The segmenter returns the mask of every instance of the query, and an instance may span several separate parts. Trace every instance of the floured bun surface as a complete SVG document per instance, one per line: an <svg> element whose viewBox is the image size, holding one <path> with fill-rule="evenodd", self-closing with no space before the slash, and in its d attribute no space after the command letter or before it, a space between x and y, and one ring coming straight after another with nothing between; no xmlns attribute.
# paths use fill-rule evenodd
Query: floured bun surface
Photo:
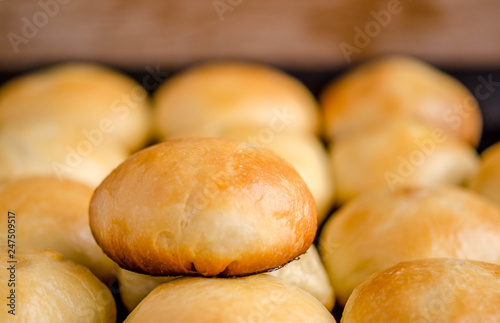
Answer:
<svg viewBox="0 0 500 323"><path fill-rule="evenodd" d="M224 278L203 278L195 277L181 278L164 284L158 287L145 298L129 316L125 322L129 323L142 322L147 323L160 322L183 323L199 322L214 323L255 322L282 323L291 322L314 322L318 323L335 322L334 318L322 304L309 294L296 287L276 278L265 275L255 275L246 277L230 279Z"/></svg>
<svg viewBox="0 0 500 323"><path fill-rule="evenodd" d="M392 191L388 189L375 191L362 195L344 206L329 219L322 230L320 241L320 252L339 302L344 304L354 288L360 284L372 274L390 267L402 261L426 258L446 257L468 259L500 264L500 208L474 192L454 187L427 187L409 186Z"/></svg>
<svg viewBox="0 0 500 323"><path fill-rule="evenodd" d="M356 288L348 301L343 313L342 322L346 323L357 322L500 322L500 266L483 262L441 258L403 262L388 269L373 275L365 282Z"/></svg>
<svg viewBox="0 0 500 323"><path fill-rule="evenodd" d="M10 307L3 305L4 310L0 311L0 322L27 322L48 323L59 322L92 323L114 323L116 319L116 308L113 296L108 288L86 268L64 259L61 254L49 249L44 250L25 247L15 247L15 254L15 286L8 286L8 282L12 272L9 268L12 264L7 262L10 254L7 247L2 247L0 251L0 278L4 283L0 285L0 295L4 302L11 302L6 298L11 295L11 289L15 289L15 316L7 312Z"/></svg>
<svg viewBox="0 0 500 323"><path fill-rule="evenodd" d="M98 243L108 255L122 267L132 271L161 276L175 275L238 276L264 271L284 264L307 251L314 239L317 223L317 214L314 200L307 186L292 166L270 151L238 141L219 139L187 138L167 142L150 147L133 155L112 172L95 191L90 206L90 226Z"/></svg>

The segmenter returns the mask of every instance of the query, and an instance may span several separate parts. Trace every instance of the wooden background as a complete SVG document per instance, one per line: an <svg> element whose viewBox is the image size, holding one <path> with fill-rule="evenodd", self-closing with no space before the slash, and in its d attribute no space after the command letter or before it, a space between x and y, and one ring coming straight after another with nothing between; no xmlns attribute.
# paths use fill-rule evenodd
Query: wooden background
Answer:
<svg viewBox="0 0 500 323"><path fill-rule="evenodd" d="M357 27L362 30L375 21L372 11L388 10L389 6L398 4L401 12L390 16L390 22L372 37L369 44L351 57L354 61L371 56L386 53L409 53L445 68L500 68L500 0L442 0L430 1L408 0L360 0L346 1L308 0L181 0L173 1L87 0L0 0L0 71L19 70L51 62L74 59L94 60L126 69L140 69L147 65L159 64L171 68L202 60L214 58L242 58L267 62L284 68L305 69L341 68L349 65L339 46L343 42L353 45Z"/></svg>

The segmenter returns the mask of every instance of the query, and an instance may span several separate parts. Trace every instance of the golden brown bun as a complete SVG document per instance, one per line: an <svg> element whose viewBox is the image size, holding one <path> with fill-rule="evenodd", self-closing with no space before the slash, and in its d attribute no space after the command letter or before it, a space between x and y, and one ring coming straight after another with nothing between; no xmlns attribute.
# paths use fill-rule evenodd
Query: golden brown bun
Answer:
<svg viewBox="0 0 500 323"><path fill-rule="evenodd" d="M307 186L292 166L272 152L242 142L220 139L187 138L167 142L150 147L133 155L112 172L95 191L90 206L90 226L97 241L104 251L123 268L137 272L160 276L178 275L235 276L250 274L279 266L304 253L312 243L316 231L317 215L314 200Z"/></svg>
<svg viewBox="0 0 500 323"><path fill-rule="evenodd" d="M277 270L265 274L273 276L282 279L288 283L298 287L309 293L317 299L329 310L333 308L335 301L334 296L334 292L329 281L327 273L322 264L317 251L313 245L298 259ZM118 278L120 285L120 290L121 298L126 308L131 311L156 287L175 278L176 277L154 277L136 273L119 268L118 271Z"/></svg>
<svg viewBox="0 0 500 323"><path fill-rule="evenodd" d="M397 189L392 192L388 189L377 190L360 196L344 206L327 221L321 234L320 243L320 252L339 302L344 304L354 288L374 273L385 269L402 261L424 258L443 257L471 259L500 264L500 209L474 192L454 187L407 187Z"/></svg>
<svg viewBox="0 0 500 323"><path fill-rule="evenodd" d="M331 163L328 155L320 140L312 134L302 133L272 132L269 128L235 127L219 131L214 137L224 138L244 141L255 145L264 147L271 150L286 160L294 167L304 180L308 186L316 202L318 213L318 222L321 223L326 217L332 206L334 199L334 182L330 165ZM209 137L211 134L204 133L203 130L198 130L189 135L200 137Z"/></svg>
<svg viewBox="0 0 500 323"><path fill-rule="evenodd" d="M332 310L335 303L335 296L329 280L328 275L322 263L316 248L313 244L305 254L304 254L298 259L275 271L270 272L266 274L282 279L286 282L298 287L309 293L321 302L328 310Z"/></svg>
<svg viewBox="0 0 500 323"><path fill-rule="evenodd" d="M471 181L470 186L472 189L486 197L500 206L500 143L496 143L481 154L482 160L479 170L473 177Z"/></svg>
<svg viewBox="0 0 500 323"><path fill-rule="evenodd" d="M202 129L206 136L215 137L218 132L228 127L241 126L249 126L259 128L269 128L274 131L278 130L308 132L316 132L318 127L318 104L313 96L304 85L294 78L276 69L263 65L239 62L215 62L197 66L168 79L156 92L154 96L155 106L155 118L158 130L163 139L171 139L175 136L188 136L196 130Z"/></svg>
<svg viewBox="0 0 500 323"><path fill-rule="evenodd" d="M28 246L40 248L49 248L60 252L65 258L76 262L90 269L101 281L108 282L113 278L112 272L116 264L104 254L93 238L89 227L88 208L93 191L89 186L67 180L60 181L56 178L41 178L29 178L8 183L0 184L0 210L3 223L7 223L8 211L15 212L18 225L16 229L16 243L20 246ZM3 244L7 241L7 225L0 227L0 238Z"/></svg>
<svg viewBox="0 0 500 323"><path fill-rule="evenodd" d="M117 269L117 278L119 282L120 296L125 308L130 312L155 288L160 285L177 278L172 276L162 277L155 277L143 274L132 272L119 267Z"/></svg>
<svg viewBox="0 0 500 323"><path fill-rule="evenodd" d="M483 262L441 258L435 259L424 259L401 263L388 269L373 275L366 281L355 289L348 301L344 310L341 322L347 323L356 322L460 322L500 322L500 266Z"/></svg>
<svg viewBox="0 0 500 323"><path fill-rule="evenodd" d="M117 166L128 156L127 152L119 145L106 141L91 141L76 129L71 129L74 125L57 123L51 118L43 118L22 123L13 123L0 128L0 179L8 180L36 176L54 176L60 179L69 179L78 181L86 184L95 187Z"/></svg>
<svg viewBox="0 0 500 323"><path fill-rule="evenodd" d="M336 182L336 199L338 204L342 204L358 195L373 189L384 187L394 188L403 185L416 184L425 185L448 184L461 184L471 177L477 168L479 161L477 154L471 146L447 134L437 128L432 128L413 121L401 119L387 124L383 123L371 125L364 130L338 139L331 145L331 155L333 170L333 175Z"/></svg>
<svg viewBox="0 0 500 323"><path fill-rule="evenodd" d="M109 289L101 282L86 268L64 259L61 254L49 249L44 250L17 246L15 250L15 264L7 263L9 259L7 247L1 248L0 257L0 278L3 283L0 286L0 294L4 303L0 312L0 322L26 322L49 323L59 322L90 323L114 323L116 319L116 309L114 299ZM11 308L5 305L11 293L11 289L15 289L15 316L8 313ZM10 268L11 264L15 266L15 286L8 286L7 282L12 278ZM19 222L19 227L25 223Z"/></svg>
<svg viewBox="0 0 500 323"><path fill-rule="evenodd" d="M331 139L356 131L375 121L379 121L400 117L411 117L437 127L474 145L478 144L482 130L482 119L478 105L473 95L458 81L446 74L421 61L403 56L397 56L378 60L363 65L333 83L325 89L321 96L320 101L324 114L327 136Z"/></svg>
<svg viewBox="0 0 500 323"><path fill-rule="evenodd" d="M279 279L265 275L255 275L247 277L229 279L225 278L199 278L193 277L177 279L159 286L144 299L128 317L125 322L130 323L138 322L145 323L161 322L182 323L200 322L211 323L258 322L278 323L293 322L335 322L334 318L322 304L309 294L294 286L286 283Z"/></svg>
<svg viewBox="0 0 500 323"><path fill-rule="evenodd" d="M145 90L138 83L126 76L116 71L98 65L81 63L76 63L59 65L41 70L13 79L0 88L0 126L11 123L21 123L28 122L49 116L60 124L70 124L80 131L92 131L96 129L104 129L104 141L118 141L124 149L134 150L142 146L147 138L150 127L150 116L148 96Z"/></svg>

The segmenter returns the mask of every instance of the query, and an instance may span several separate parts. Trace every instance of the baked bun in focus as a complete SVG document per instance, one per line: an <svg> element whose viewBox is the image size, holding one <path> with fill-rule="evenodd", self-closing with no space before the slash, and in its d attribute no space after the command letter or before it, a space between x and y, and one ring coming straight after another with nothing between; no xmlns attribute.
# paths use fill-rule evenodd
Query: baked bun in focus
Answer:
<svg viewBox="0 0 500 323"><path fill-rule="evenodd" d="M329 156L320 140L315 135L304 133L288 133L284 131L274 132L267 128L236 127L216 133L215 137L231 139L244 141L254 145L261 146L271 150L290 163L304 180L308 186L315 200L318 213L318 223L320 223L325 219L333 204L335 190ZM209 137L209 134L203 132L203 130L198 130L190 135L200 137Z"/></svg>
<svg viewBox="0 0 500 323"><path fill-rule="evenodd" d="M0 285L0 294L4 302L10 303L11 289L15 289L15 316L7 312L13 308L6 305L0 313L0 322L58 322L91 323L114 323L116 319L116 308L114 299L109 289L86 268L64 259L61 254L49 249L43 250L25 247L15 247L15 264L8 263L10 253L8 247L2 247L0 254L0 278L4 283ZM15 266L15 286L8 286L7 282L11 277L11 266ZM19 227L25 223L20 222Z"/></svg>
<svg viewBox="0 0 500 323"><path fill-rule="evenodd" d="M444 257L477 260L500 264L500 209L474 192L454 187L406 187L393 190L383 189L364 194L344 206L327 221L322 231L320 239L320 252L337 297L341 305L345 303L353 289L374 273L385 269L402 261L424 258Z"/></svg>
<svg viewBox="0 0 500 323"><path fill-rule="evenodd" d="M159 286L146 297L127 318L125 322L129 323L142 322L147 323L160 322L183 323L199 322L214 323L255 322L281 323L290 322L335 322L334 318L322 304L309 294L294 286L286 283L279 279L265 275L255 275L246 277L229 279L225 278L209 278L189 277L177 279Z"/></svg>
<svg viewBox="0 0 500 323"><path fill-rule="evenodd" d="M155 116L159 133L164 140L176 137L190 136L194 131L202 129L207 137L216 137L218 132L234 125L238 125L243 127L268 128L274 131L284 128L288 131L315 133L318 127L319 113L317 101L306 87L299 81L281 71L268 66L253 63L235 62L215 62L199 65L170 78L160 86L154 94Z"/></svg>
<svg viewBox="0 0 500 323"><path fill-rule="evenodd" d="M365 192L382 187L388 187L392 189L396 187L414 184L423 185L454 184L461 184L467 181L476 170L479 163L479 159L474 149L469 145L445 133L442 129L429 127L414 121L401 119L387 124L373 124L362 131L337 139L331 146L331 159L336 187L336 202L341 204Z"/></svg>
<svg viewBox="0 0 500 323"><path fill-rule="evenodd" d="M82 132L94 133L99 130L103 135L103 141L119 142L121 148L132 151L142 146L148 137L150 129L150 116L148 95L144 88L132 79L116 71L102 66L86 63L70 63L47 68L13 79L0 88L0 126L11 123L21 124L25 122L42 119L49 116L59 124L70 124Z"/></svg>
<svg viewBox="0 0 500 323"><path fill-rule="evenodd" d="M324 114L326 129L326 135L331 139L339 137L361 129L374 122L385 122L394 118L409 117L427 123L433 127L441 128L447 133L475 145L479 143L482 130L482 117L477 103L473 95L467 88L454 78L423 62L409 57L397 56L377 60L363 65L335 81L324 90L321 96L320 101Z"/></svg>
<svg viewBox="0 0 500 323"><path fill-rule="evenodd" d="M112 273L116 264L104 254L93 238L89 225L88 209L93 189L85 185L67 180L60 181L56 178L46 177L29 178L7 183L0 184L0 210L3 221L7 223L8 211L16 213L16 220L19 224L16 228L16 245L43 248L48 248L58 251L66 258L87 267L100 279L106 283L114 277ZM0 227L0 235L1 241L7 241L7 225Z"/></svg>
<svg viewBox="0 0 500 323"><path fill-rule="evenodd" d="M95 187L117 166L128 157L128 152L118 144L113 144L109 141L89 139L81 133L70 124L60 124L49 118L45 118L23 123L13 123L0 128L0 179L9 180L37 176L53 176L61 179L71 179Z"/></svg>
<svg viewBox="0 0 500 323"><path fill-rule="evenodd" d="M130 157L110 174L95 191L90 206L90 225L94 236L106 254L124 268L132 271L159 276L180 275L227 276L239 276L264 271L284 264L307 251L314 239L317 223L317 215L313 197L303 180L291 165L270 151L243 142L221 139L187 138L162 143L143 150Z"/></svg>
<svg viewBox="0 0 500 323"><path fill-rule="evenodd" d="M333 307L335 302L334 293L325 270L316 249L313 244L299 259L291 262L279 269L264 274L273 276L281 279L288 283L298 287L309 293L317 299L330 311ZM176 278L174 277L154 277L129 271L119 268L118 271L118 278L120 285L120 290L121 298L126 308L131 311L157 286Z"/></svg>
<svg viewBox="0 0 500 323"><path fill-rule="evenodd" d="M357 322L492 322L500 322L500 266L483 262L441 258L435 259L426 259L404 262L371 276L368 280L356 288L349 299L343 312L342 321L346 323Z"/></svg>
<svg viewBox="0 0 500 323"><path fill-rule="evenodd" d="M496 143L481 154L482 160L478 172L473 177L470 183L470 187L477 192L499 205L500 205L500 143Z"/></svg>
<svg viewBox="0 0 500 323"><path fill-rule="evenodd" d="M155 277L143 274L132 272L119 267L117 269L117 277L119 284L120 295L122 302L126 309L130 312L155 288L162 284L170 281L179 277L172 276L160 277Z"/></svg>

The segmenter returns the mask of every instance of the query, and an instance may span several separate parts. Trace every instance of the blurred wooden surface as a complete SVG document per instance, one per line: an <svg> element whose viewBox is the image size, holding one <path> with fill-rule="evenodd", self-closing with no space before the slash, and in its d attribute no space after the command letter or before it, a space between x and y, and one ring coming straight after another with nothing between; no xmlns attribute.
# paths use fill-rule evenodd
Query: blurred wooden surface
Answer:
<svg viewBox="0 0 500 323"><path fill-rule="evenodd" d="M350 57L354 61L374 55L386 53L409 53L444 67L487 68L500 66L500 0L437 0L433 1L405 0L357 0L349 1L313 0L189 0L165 1L145 0L141 1L123 0L0 0L0 70L22 69L60 60L79 59L93 60L125 68L139 69L149 64L176 67L195 61L221 57L242 58L267 62L286 68L318 69L347 66L348 62L341 48L342 42L358 48ZM362 48L355 45L356 28L365 32L367 27L372 28L368 44ZM373 12L389 11L389 7L396 5L399 12L387 16L383 26L376 22Z"/></svg>

